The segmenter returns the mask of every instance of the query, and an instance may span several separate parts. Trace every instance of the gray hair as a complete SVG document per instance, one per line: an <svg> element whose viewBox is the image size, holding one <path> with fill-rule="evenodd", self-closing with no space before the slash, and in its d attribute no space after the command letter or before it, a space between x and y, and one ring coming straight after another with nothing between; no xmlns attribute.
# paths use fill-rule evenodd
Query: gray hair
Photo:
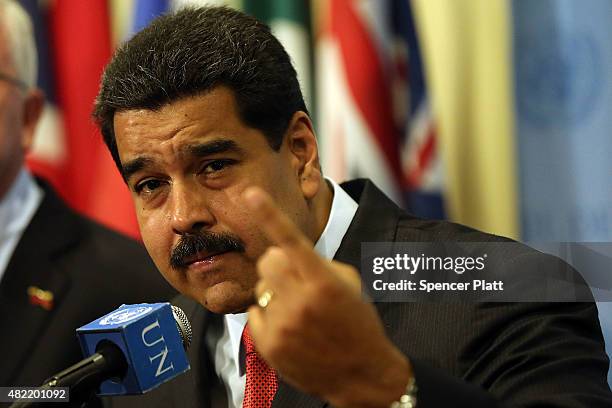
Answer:
<svg viewBox="0 0 612 408"><path fill-rule="evenodd" d="M9 51L16 74L19 80L26 84L30 89L36 87L37 73L37 56L32 23L28 14L16 0L0 0L0 24L3 28L9 44Z"/></svg>

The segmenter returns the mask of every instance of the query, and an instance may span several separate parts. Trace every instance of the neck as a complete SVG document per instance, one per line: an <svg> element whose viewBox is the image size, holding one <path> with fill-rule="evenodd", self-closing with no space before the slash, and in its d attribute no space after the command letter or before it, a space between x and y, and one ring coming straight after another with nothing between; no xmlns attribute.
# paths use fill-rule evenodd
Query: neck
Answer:
<svg viewBox="0 0 612 408"><path fill-rule="evenodd" d="M4 168L0 167L0 201L3 199L16 181L18 176L21 169L21 165L17 166L12 165L8 168Z"/></svg>
<svg viewBox="0 0 612 408"><path fill-rule="evenodd" d="M313 243L317 241L323 232L329 219L334 195L332 185L322 178L321 188L317 195L316 199L313 202L314 217L316 221L311 238Z"/></svg>

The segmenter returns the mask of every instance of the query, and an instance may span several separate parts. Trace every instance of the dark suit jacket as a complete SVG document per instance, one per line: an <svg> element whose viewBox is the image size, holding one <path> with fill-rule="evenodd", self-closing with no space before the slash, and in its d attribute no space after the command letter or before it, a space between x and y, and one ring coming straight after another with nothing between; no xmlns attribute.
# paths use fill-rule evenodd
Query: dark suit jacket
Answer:
<svg viewBox="0 0 612 408"><path fill-rule="evenodd" d="M591 303L475 303L471 304L397 303L380 303L376 305L389 337L410 359L413 365L418 388L418 407L582 407L587 408L612 407L612 395L606 381L608 364L595 305ZM452 223L417 219L400 210L370 182L360 180L342 184L343 188L359 203L359 209L336 255L336 260L351 264L359 268L362 241L430 242L455 241L489 242L507 240ZM219 385L205 344L204 333L218 326L220 317L211 314L191 300L180 297L176 302L186 311L193 325L194 341L189 352L192 370L145 396L116 398L112 406L181 407L224 407L224 391ZM272 407L301 408L326 406L325 402L304 394L281 382ZM542 261L543 255L525 248L525 252L508 256L508 262L516 269L535 260Z"/></svg>
<svg viewBox="0 0 612 408"><path fill-rule="evenodd" d="M142 245L82 217L66 207L48 186L41 183L45 193L41 204L17 245L0 284L0 349L2 353L0 368L0 386L39 386L46 378L83 359L74 329L111 311L122 304L161 301L166 301L176 294L160 275ZM54 294L54 307L49 311L30 303L27 289L31 284Z"/></svg>

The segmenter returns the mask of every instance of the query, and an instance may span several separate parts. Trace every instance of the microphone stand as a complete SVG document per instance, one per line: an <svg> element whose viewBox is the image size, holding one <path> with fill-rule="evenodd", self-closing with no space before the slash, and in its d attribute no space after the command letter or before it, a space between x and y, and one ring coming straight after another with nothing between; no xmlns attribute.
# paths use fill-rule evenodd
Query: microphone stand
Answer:
<svg viewBox="0 0 612 408"><path fill-rule="evenodd" d="M47 389L51 389L55 387L68 387L70 400L68 405L61 404L65 407L80 407L89 400L102 382L113 377L122 377L127 370L127 363L125 357L120 349L116 346L109 342L101 342L96 353L47 379L40 388ZM19 400L12 404L9 408L30 408L40 406L48 406L49 402L37 402L26 400Z"/></svg>

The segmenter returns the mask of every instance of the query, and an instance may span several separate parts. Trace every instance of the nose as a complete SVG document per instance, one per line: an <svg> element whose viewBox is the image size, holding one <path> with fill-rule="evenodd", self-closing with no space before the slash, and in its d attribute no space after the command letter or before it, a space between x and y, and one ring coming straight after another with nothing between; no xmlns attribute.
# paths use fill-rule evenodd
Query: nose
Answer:
<svg viewBox="0 0 612 408"><path fill-rule="evenodd" d="M200 191L197 186L183 185L174 185L172 189L170 204L171 207L169 212L173 231L179 235L196 232L209 227L215 223L215 219L207 204L204 192Z"/></svg>

